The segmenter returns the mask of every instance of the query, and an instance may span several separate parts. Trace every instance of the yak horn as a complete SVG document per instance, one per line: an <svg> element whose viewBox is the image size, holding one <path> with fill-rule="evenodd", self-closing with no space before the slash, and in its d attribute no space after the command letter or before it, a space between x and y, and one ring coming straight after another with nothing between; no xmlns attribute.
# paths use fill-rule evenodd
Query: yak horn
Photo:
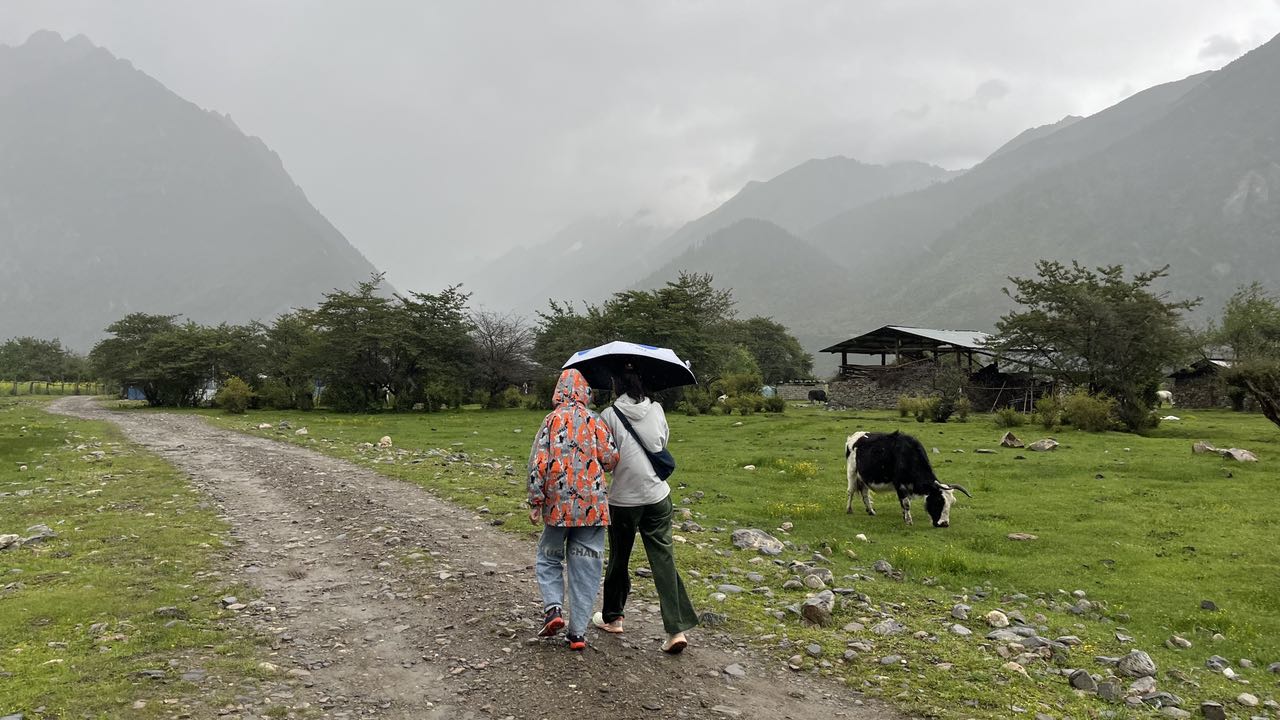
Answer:
<svg viewBox="0 0 1280 720"><path fill-rule="evenodd" d="M958 485L951 485L939 483L943 489L952 490L957 490L961 492L968 497L972 499L972 495L962 486Z"/></svg>

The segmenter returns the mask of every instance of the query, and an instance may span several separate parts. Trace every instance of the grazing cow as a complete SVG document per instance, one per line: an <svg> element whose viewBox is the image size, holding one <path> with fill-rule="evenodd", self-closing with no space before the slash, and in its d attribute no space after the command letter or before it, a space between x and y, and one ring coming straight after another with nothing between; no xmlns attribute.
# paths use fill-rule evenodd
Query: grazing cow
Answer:
<svg viewBox="0 0 1280 720"><path fill-rule="evenodd" d="M822 389L813 389L808 391L808 400L812 402L827 402L828 399L826 391Z"/></svg>
<svg viewBox="0 0 1280 720"><path fill-rule="evenodd" d="M924 447L916 438L896 431L892 433L857 432L848 437L846 443L848 494L846 512L851 514L854 492L860 493L868 514L875 515L870 494L871 490L895 489L899 499L905 523L911 525L910 499L913 495L925 497L926 509L935 527L948 527L950 523L949 514L955 499L954 491L958 490L967 496L972 497L963 486L942 484L937 480Z"/></svg>
<svg viewBox="0 0 1280 720"><path fill-rule="evenodd" d="M1174 406L1173 396L1170 390L1158 390L1156 393L1157 407L1162 407L1167 403L1170 408Z"/></svg>

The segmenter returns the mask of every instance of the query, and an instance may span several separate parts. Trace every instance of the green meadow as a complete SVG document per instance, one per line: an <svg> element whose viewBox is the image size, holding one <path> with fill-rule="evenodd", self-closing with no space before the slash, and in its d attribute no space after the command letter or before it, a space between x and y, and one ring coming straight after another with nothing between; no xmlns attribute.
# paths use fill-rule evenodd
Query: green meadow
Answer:
<svg viewBox="0 0 1280 720"><path fill-rule="evenodd" d="M703 531L680 531L679 559L700 608L726 614L729 627L784 662L798 653L805 657L801 671L838 675L855 689L888 699L909 710L947 718L1016 716L1023 711L1087 717L1109 707L1096 697L1077 697L1058 673L1063 666L1105 670L1093 657L1122 655L1135 647L1151 653L1160 668L1159 687L1181 697L1185 708L1204 699L1232 700L1243 688L1204 668L1211 654L1253 660L1254 669L1237 669L1265 699L1278 680L1265 666L1280 660L1280 553L1276 458L1280 458L1280 431L1259 416L1189 409L1146 436L1027 426L1014 430L1026 442L1053 436L1062 446L1047 453L999 447L1001 434L990 416L973 416L968 423L923 424L886 412L835 412L793 405L783 415L669 417L678 469L672 479L677 507L687 508ZM306 445L423 486L503 523L506 530L533 535L523 513L525 461L541 412L467 410L436 414L345 415L255 410L244 416L207 413L224 427ZM877 496L877 517L866 516L857 497L853 514L845 514L844 439L855 430L895 430L916 434L927 448L941 481L965 485L974 498L959 497L950 529L932 529L921 500L915 501L915 526L905 527L893 495ZM730 532L739 527L760 527L793 545L780 559L810 561L815 551L827 557L837 584L868 595L873 607L838 604L832 628L806 627L785 607L804 600L805 590L781 590L788 568L732 546ZM1029 666L1029 677L1005 668L983 620L984 613L997 608L1042 615L1043 636L1076 635L1083 641L1064 662ZM1262 462L1244 464L1190 452L1194 440L1254 451ZM948 633L953 603L970 604L969 639ZM886 615L902 621L912 632L889 638L868 630ZM774 597L749 592L716 599L716 585L769 586ZM1078 589L1102 609L1077 615L1067 609ZM888 579L870 569L881 558L904 574L902 582ZM1165 642L1174 633L1192 641L1191 649L1170 649ZM861 641L874 647L844 658L848 643ZM1007 539L1009 533L1032 533L1039 539L1019 542ZM392 437L393 450L369 447L385 435ZM824 647L817 659L802 652L812 642ZM901 655L905 664L880 665L887 655ZM1120 716L1149 714L1113 706ZM748 572L764 575L762 584L746 580ZM1216 603L1217 611L1201 609L1203 599Z"/></svg>
<svg viewBox="0 0 1280 720"><path fill-rule="evenodd" d="M182 673L199 668L213 678L236 680L254 673L255 641L232 623L218 601L223 595L243 589L225 584L218 571L228 528L170 465L128 444L112 426L47 414L44 399L0 397L0 534L30 535L28 528L45 524L57 537L0 551L0 715L23 712L28 717L168 717L191 709L190 697L201 693L208 708L231 698L181 680Z"/></svg>

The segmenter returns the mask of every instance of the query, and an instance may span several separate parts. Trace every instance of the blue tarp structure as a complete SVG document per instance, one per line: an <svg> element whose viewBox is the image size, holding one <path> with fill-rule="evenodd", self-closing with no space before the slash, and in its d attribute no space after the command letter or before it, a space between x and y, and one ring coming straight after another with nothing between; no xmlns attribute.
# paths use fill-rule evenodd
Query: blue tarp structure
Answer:
<svg viewBox="0 0 1280 720"><path fill-rule="evenodd" d="M126 391L126 399L131 400L145 400L146 398L144 393L140 387L136 386L129 386Z"/></svg>

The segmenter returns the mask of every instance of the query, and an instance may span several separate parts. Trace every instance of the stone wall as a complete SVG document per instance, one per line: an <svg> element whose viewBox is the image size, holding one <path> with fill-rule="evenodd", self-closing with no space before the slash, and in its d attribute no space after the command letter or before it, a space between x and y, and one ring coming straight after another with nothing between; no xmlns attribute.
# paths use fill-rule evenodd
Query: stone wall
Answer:
<svg viewBox="0 0 1280 720"><path fill-rule="evenodd" d="M831 407L853 409L897 409L899 395L925 395L933 393L932 383L939 366L932 363L917 363L911 365L886 367L864 375L843 378L829 383L828 398Z"/></svg>
<svg viewBox="0 0 1280 720"><path fill-rule="evenodd" d="M789 401L808 401L808 393L812 390L817 389L828 390L827 383L784 383L776 386L776 394L783 399Z"/></svg>
<svg viewBox="0 0 1280 720"><path fill-rule="evenodd" d="M1225 384L1217 374L1202 374L1194 376L1176 378L1170 389L1173 395L1174 407L1203 408L1231 408L1230 399L1227 394Z"/></svg>

